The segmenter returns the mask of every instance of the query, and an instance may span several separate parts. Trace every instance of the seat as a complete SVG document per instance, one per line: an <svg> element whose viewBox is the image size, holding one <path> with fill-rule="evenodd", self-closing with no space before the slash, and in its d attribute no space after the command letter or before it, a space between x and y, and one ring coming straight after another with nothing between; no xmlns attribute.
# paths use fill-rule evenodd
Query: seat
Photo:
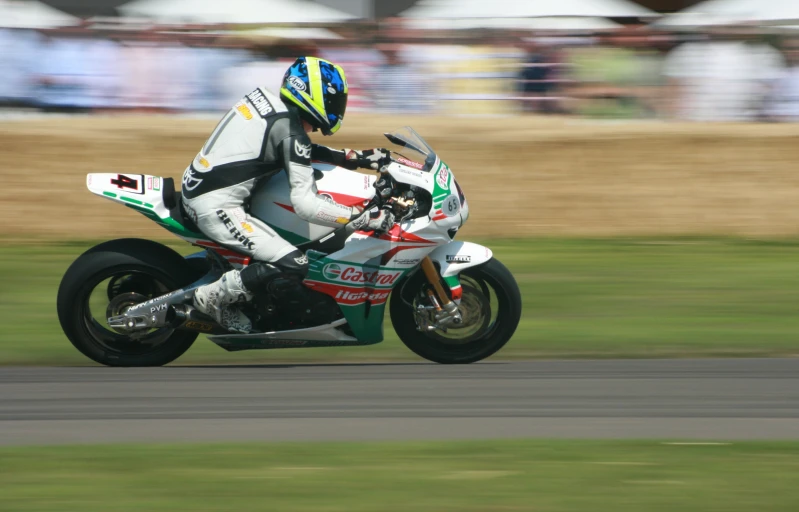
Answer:
<svg viewBox="0 0 799 512"><path fill-rule="evenodd" d="M183 205L181 193L176 191L173 178L163 178L162 191L162 195L163 203L169 211L172 218L187 229L196 233L201 233L200 230L187 214Z"/></svg>

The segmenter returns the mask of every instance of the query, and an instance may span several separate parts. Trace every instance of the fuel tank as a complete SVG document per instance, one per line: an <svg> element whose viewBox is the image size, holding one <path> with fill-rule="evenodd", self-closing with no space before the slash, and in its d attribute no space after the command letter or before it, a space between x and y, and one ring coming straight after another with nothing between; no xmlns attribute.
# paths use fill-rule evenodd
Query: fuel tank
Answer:
<svg viewBox="0 0 799 512"><path fill-rule="evenodd" d="M262 180L253 192L250 205L250 214L266 223L290 243L297 244L318 240L333 232L335 228L308 223L295 214L290 199L290 191L287 174L283 172L279 172L267 180ZM328 164L314 162L313 165L317 188L320 195L325 196L340 204L350 206L367 204L375 193L373 185L377 178L376 176L364 174Z"/></svg>

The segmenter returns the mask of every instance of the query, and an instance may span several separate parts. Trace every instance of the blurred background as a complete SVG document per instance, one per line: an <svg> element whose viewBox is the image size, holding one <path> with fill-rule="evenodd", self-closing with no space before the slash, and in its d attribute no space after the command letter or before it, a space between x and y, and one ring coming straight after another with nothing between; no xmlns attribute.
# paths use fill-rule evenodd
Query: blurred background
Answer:
<svg viewBox="0 0 799 512"><path fill-rule="evenodd" d="M230 0L223 2L192 0L49 0L0 0L0 103L7 111L82 112L223 112L256 82L275 90L288 64L299 54L316 55L344 65L351 84L350 111L470 116L564 115L619 119L752 120L791 121L799 116L799 4L776 0L641 0L499 1L449 0Z"/></svg>

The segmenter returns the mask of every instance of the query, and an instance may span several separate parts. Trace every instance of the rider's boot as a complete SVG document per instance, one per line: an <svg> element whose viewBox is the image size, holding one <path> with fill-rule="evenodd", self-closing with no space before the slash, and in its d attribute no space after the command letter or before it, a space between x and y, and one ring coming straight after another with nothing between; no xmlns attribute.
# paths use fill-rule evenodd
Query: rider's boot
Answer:
<svg viewBox="0 0 799 512"><path fill-rule="evenodd" d="M246 302L252 299L254 295L243 285L239 270L231 270L222 276L218 281L198 288L194 295L194 305L200 311L215 318L219 324L232 332L246 334L252 331L252 324L249 318L235 305Z"/></svg>

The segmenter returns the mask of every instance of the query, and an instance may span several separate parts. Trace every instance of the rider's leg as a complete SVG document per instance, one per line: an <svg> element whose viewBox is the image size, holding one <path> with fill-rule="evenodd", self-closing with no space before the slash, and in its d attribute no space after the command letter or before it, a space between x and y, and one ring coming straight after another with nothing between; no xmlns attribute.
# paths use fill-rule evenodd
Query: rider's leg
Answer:
<svg viewBox="0 0 799 512"><path fill-rule="evenodd" d="M196 223L202 232L220 244L260 261L281 261L287 256L296 251L295 258L304 257L296 248L284 240L267 225L261 221L250 216L242 208L216 209L203 215L196 215ZM252 293L257 291L255 279L247 279L237 270L231 270L219 280L196 290L194 300L195 307L202 312L215 317L220 324L232 331L246 333L252 330L252 323L236 305L252 299ZM258 261L249 266L260 266Z"/></svg>

